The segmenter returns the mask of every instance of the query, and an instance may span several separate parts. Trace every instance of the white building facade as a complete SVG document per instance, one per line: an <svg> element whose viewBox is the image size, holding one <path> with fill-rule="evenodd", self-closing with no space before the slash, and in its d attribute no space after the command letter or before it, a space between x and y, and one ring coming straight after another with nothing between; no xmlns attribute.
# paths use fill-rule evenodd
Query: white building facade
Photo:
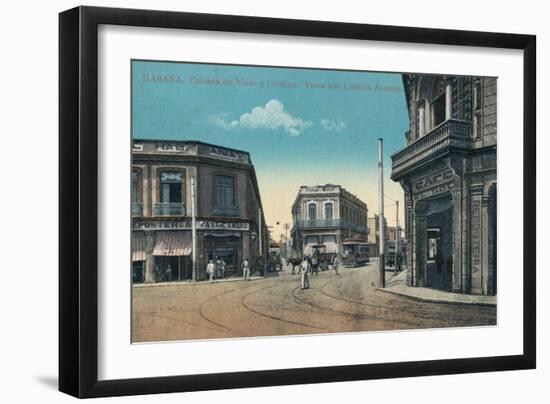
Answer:
<svg viewBox="0 0 550 404"><path fill-rule="evenodd" d="M327 184L315 186L301 186L292 207L293 225L291 233L294 256L312 255L314 246L324 245L325 252L342 253L342 241L348 238L357 237L366 238L368 234L368 205L339 185Z"/></svg>

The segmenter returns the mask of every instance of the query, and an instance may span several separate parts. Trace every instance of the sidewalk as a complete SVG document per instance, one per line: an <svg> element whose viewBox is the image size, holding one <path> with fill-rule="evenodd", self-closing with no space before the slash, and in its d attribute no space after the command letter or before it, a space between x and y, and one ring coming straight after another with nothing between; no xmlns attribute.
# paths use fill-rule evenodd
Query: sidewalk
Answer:
<svg viewBox="0 0 550 404"><path fill-rule="evenodd" d="M406 285L406 270L402 272L386 281L386 288L375 288L384 292L402 296L425 302L439 303L477 305L486 306L496 306L497 300L497 296L487 296L463 294L449 292L423 287L411 287Z"/></svg>
<svg viewBox="0 0 550 404"><path fill-rule="evenodd" d="M215 279L212 283L208 280L194 281L169 281L165 282L143 283L133 284L133 287L138 288L160 287L169 286L192 285L210 284L231 282L244 281L242 277L228 277L230 278ZM266 279L261 276L250 276L251 281L255 280Z"/></svg>

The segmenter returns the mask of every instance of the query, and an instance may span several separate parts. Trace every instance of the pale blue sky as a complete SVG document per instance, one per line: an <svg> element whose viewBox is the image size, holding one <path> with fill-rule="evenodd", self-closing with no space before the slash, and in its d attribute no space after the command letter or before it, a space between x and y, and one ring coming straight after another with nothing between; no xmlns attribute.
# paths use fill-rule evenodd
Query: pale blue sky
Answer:
<svg viewBox="0 0 550 404"><path fill-rule="evenodd" d="M384 138L384 154L386 194L393 198L402 199L402 189L390 180L391 164L390 155L404 146L408 120L402 83L400 74L348 71L242 66L165 62L133 61L132 105L133 109L132 119L133 137L139 139L196 140L248 151L256 169L263 203L268 222L289 222L291 205L300 185L313 185L327 183L339 183L368 203L370 217L379 210L376 201L377 138ZM158 76L173 76L171 82L155 80ZM277 239L280 232L276 227L274 235Z"/></svg>

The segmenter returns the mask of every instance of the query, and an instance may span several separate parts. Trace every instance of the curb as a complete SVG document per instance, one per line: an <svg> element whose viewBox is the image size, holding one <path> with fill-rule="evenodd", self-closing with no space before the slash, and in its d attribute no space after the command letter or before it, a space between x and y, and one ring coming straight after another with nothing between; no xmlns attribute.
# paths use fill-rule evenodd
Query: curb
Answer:
<svg viewBox="0 0 550 404"><path fill-rule="evenodd" d="M182 281L168 282L146 283L133 284L132 287L137 288L165 287L174 286L182 286L205 285L210 285L215 284L236 282L241 281L245 281L241 278L228 278L221 280L214 280L214 282L207 281L197 281L193 282L189 281L180 282ZM249 277L250 281L253 281L267 279L263 277Z"/></svg>
<svg viewBox="0 0 550 404"><path fill-rule="evenodd" d="M470 305L488 307L492 307L496 308L497 304L496 303L480 302L451 301L445 300L440 300L432 298L425 298L417 296L414 296L407 294L391 290L377 287L376 290L395 295L408 298L412 300L429 303L445 304L454 305Z"/></svg>

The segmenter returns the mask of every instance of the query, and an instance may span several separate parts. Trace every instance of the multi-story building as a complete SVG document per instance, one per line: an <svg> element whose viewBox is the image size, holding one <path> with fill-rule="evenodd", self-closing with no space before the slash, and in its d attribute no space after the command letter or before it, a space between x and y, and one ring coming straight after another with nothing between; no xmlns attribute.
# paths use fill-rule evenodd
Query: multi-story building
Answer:
<svg viewBox="0 0 550 404"><path fill-rule="evenodd" d="M293 225L291 232L294 253L300 255L311 255L313 252L312 245L325 245L325 252L342 252L342 243L346 238L357 237L367 238L368 232L368 226L367 222L368 212L368 205L339 185L327 184L316 186L301 186L292 207Z"/></svg>
<svg viewBox="0 0 550 404"><path fill-rule="evenodd" d="M135 282L153 282L161 280L206 280L206 266L209 260L222 259L226 262L225 277L240 274L242 260L248 259L254 271L258 269L259 256L267 256L268 242L268 233L263 214L259 190L254 168L248 152L192 141L134 140L132 155L132 246L133 278Z"/></svg>
<svg viewBox="0 0 550 404"><path fill-rule="evenodd" d="M403 79L410 123L410 128L406 134L407 146L392 156L392 179L400 182L405 194L405 225L408 244L408 284L412 286L426 286L460 293L496 295L497 264L496 260L497 130L497 79L486 77L452 77L406 74Z"/></svg>

